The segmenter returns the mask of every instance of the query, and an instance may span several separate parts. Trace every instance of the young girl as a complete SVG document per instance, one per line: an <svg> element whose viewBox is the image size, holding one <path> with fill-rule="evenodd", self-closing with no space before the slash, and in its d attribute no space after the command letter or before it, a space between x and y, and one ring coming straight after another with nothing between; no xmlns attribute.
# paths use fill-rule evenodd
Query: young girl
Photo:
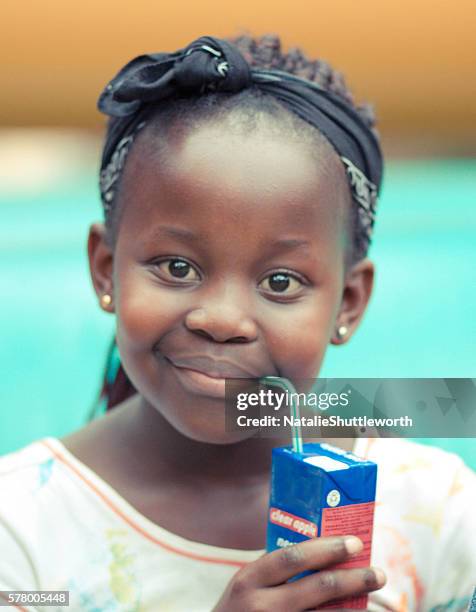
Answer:
<svg viewBox="0 0 476 612"><path fill-rule="evenodd" d="M115 314L123 384L115 409L64 439L46 438L0 459L0 590L68 590L73 610L234 611L295 611L324 608L334 600L370 591L369 610L464 610L476 581L475 540L475 476L453 455L400 440L329 440L380 464L371 569L335 569L335 565L362 549L357 537L318 538L264 555L271 448L289 444L289 439L259 438L247 432L230 432L224 427L224 379L273 375L292 379L317 377L328 343L343 344L355 333L371 294L375 268L367 258L382 172L382 159L371 111L355 106L341 76L322 61L309 61L297 50L281 55L278 37L225 41L205 36L176 53L142 56L125 66L104 90L98 106L111 117L102 160L101 189L106 221L90 227L88 249L92 280L102 308ZM308 568L322 570L293 582L287 581Z"/></svg>

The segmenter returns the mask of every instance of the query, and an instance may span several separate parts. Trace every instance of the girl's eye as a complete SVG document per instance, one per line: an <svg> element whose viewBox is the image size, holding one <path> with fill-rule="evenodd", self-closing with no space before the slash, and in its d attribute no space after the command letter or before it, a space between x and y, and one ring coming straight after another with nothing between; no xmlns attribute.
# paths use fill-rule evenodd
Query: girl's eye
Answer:
<svg viewBox="0 0 476 612"><path fill-rule="evenodd" d="M190 281L200 280L200 277L194 267L186 261L177 258L166 259L155 264L166 277L172 277L175 279L184 279Z"/></svg>
<svg viewBox="0 0 476 612"><path fill-rule="evenodd" d="M270 275L264 279L260 284L265 290L276 294L277 293L289 295L294 293L301 288L303 283L296 277L284 272L278 272Z"/></svg>

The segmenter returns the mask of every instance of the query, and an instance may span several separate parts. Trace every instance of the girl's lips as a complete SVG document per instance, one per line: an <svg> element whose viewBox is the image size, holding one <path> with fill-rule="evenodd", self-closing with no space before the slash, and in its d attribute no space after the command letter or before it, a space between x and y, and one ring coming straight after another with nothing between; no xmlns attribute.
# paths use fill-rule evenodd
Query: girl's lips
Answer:
<svg viewBox="0 0 476 612"><path fill-rule="evenodd" d="M172 362L169 361L173 369L183 386L192 392L211 397L225 398L225 378L216 378L195 370L187 368L175 366Z"/></svg>
<svg viewBox="0 0 476 612"><path fill-rule="evenodd" d="M226 380L236 383L232 388L235 393L237 381L242 381L245 388L249 387L250 381L260 377L257 367L245 361L245 365L239 365L233 360L213 357L206 355L175 355L171 358L157 352L157 357L168 363L183 386L193 393L210 397L225 399Z"/></svg>

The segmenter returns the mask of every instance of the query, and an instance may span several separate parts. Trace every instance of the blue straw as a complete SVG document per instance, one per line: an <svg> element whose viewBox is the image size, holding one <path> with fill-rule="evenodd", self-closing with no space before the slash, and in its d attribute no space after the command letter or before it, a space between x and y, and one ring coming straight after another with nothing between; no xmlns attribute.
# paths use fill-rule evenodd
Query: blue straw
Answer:
<svg viewBox="0 0 476 612"><path fill-rule="evenodd" d="M298 403L291 401L291 416L293 417L292 434L292 439L293 451L297 453L303 453L303 446L300 422L300 412ZM259 379L259 383L267 385L276 386L288 392L294 393L294 399L297 395L296 390L292 383L287 379L275 376L266 376Z"/></svg>

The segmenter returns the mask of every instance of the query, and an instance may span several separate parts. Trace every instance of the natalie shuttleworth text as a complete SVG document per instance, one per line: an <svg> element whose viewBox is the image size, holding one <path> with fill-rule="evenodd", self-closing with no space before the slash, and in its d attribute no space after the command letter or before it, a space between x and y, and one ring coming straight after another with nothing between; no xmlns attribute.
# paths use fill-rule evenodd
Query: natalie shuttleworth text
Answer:
<svg viewBox="0 0 476 612"><path fill-rule="evenodd" d="M262 417L248 417L245 415L238 415L236 420L238 427L319 427L346 428L350 427L357 428L396 427L413 427L413 421L409 416L405 416L392 418L375 418L363 416L343 417L336 415L325 417L321 415L306 416L296 417L284 415L280 417L269 415L265 415Z"/></svg>

